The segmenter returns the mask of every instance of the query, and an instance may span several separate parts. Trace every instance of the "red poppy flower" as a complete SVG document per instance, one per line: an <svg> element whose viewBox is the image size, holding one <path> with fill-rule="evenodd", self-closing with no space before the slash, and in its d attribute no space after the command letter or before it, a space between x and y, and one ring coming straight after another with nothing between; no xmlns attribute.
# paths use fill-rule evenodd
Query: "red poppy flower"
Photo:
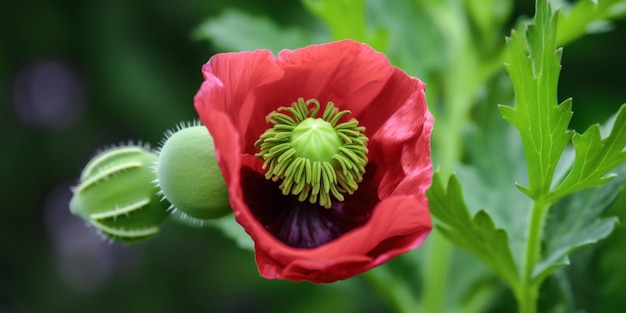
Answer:
<svg viewBox="0 0 626 313"><path fill-rule="evenodd" d="M267 50L214 55L202 69L205 80L195 98L196 110L214 138L217 159L229 191L230 202L236 218L255 242L256 263L262 277L287 279L295 281L330 282L351 277L381 264L398 255L417 248L429 234L432 226L425 192L431 184L430 139L433 119L426 105L423 83L391 65L384 55L363 44L347 40L292 50L282 50L276 58ZM262 160L254 155L260 152L255 143L270 126L265 118L271 113L300 99L316 99L323 104L331 102L341 110L349 110L352 114L344 119L355 118L365 129L364 134L367 138L367 163L362 180L354 194L346 194L343 201L335 201L327 208L283 194L278 182L266 179Z"/></svg>

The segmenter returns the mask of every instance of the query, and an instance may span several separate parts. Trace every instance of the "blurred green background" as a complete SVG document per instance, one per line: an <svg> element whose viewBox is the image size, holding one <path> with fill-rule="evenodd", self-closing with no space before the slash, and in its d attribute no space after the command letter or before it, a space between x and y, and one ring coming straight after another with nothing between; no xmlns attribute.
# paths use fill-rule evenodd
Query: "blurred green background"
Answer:
<svg viewBox="0 0 626 313"><path fill-rule="evenodd" d="M71 192L82 167L99 148L130 140L142 140L156 146L166 129L194 118L193 97L202 80L200 68L219 49L208 42L194 40L192 30L205 20L233 9L268 18L284 28L293 24L318 33L324 39L324 27L307 12L299 1L280 0L262 1L248 0L120 1L33 0L29 1L1 1L0 9L0 196L0 313L24 312L385 312L389 310L380 298L359 278L328 285L266 280L258 277L252 253L240 249L214 229L195 229L168 222L154 240L137 246L120 246L104 241L68 210ZM581 131L590 123L604 121L626 98L626 59L621 52L626 45L626 23L618 22L612 32L586 37L571 44L565 49L559 100L573 96L575 113L572 127ZM514 16L533 14L533 1L517 1ZM625 234L622 227L612 240L618 243Z"/></svg>

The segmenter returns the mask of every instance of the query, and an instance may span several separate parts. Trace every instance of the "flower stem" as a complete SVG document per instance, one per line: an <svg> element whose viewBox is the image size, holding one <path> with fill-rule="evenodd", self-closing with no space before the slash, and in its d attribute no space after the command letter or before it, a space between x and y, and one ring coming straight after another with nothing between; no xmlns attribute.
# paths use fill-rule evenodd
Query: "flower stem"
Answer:
<svg viewBox="0 0 626 313"><path fill-rule="evenodd" d="M525 254L522 272L522 277L519 288L515 292L518 303L518 313L536 313L539 288L540 284L533 278L533 270L540 257L542 234L546 215L551 203L543 198L538 198L535 201L530 214L531 214L527 232L528 238L525 250Z"/></svg>
<svg viewBox="0 0 626 313"><path fill-rule="evenodd" d="M444 305L446 301L446 292L448 281L448 274L450 270L450 265L452 250L451 244L438 232L433 232L430 236L430 245L428 250L428 259L426 265L424 284L424 312L444 312Z"/></svg>
<svg viewBox="0 0 626 313"><path fill-rule="evenodd" d="M408 285L408 282L404 279L396 279L389 271L387 267L382 266L366 272L360 275L367 280L370 285L375 289L378 294L382 296L387 303L394 309L394 312L403 313L423 312L423 311L418 305L415 300L415 296Z"/></svg>
<svg viewBox="0 0 626 313"><path fill-rule="evenodd" d="M445 109L436 119L436 124L433 134L434 145L438 148L439 171L444 180L452 174L456 165L461 158L464 147L463 140L463 132L468 122L470 110L472 106L477 86L473 83L469 83L461 79L463 73L473 73L475 64L474 58L466 59L459 57L456 62L458 66L453 66L449 69L450 73L445 83L446 86L452 86L447 93L443 94ZM423 297L425 312L444 312L444 305L447 301L448 276L450 269L450 264L453 253L453 245L435 230L430 236L429 240L431 245L429 249L425 268L424 291Z"/></svg>

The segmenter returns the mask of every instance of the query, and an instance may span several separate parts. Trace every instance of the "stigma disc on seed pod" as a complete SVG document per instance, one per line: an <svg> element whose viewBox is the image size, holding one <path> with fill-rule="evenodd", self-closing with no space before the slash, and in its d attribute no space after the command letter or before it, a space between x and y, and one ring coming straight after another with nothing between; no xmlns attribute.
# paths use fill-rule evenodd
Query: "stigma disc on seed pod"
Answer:
<svg viewBox="0 0 626 313"><path fill-rule="evenodd" d="M157 183L164 198L172 204L172 214L178 219L193 225L202 226L212 220L226 215L232 212L229 204L227 188L216 160L213 140L205 126L199 123L180 124L175 131L168 132L159 153L156 170L157 176Z"/></svg>
<svg viewBox="0 0 626 313"><path fill-rule="evenodd" d="M152 183L155 178L153 168L158 156L146 146L129 144L131 145L111 148L96 155L85 167L81 174L79 183L73 190L73 196L70 203L70 209L72 213L79 216L96 229L107 238L120 243L133 243L147 240L157 234L160 225L167 215L167 205L159 200L157 194L158 188Z"/></svg>

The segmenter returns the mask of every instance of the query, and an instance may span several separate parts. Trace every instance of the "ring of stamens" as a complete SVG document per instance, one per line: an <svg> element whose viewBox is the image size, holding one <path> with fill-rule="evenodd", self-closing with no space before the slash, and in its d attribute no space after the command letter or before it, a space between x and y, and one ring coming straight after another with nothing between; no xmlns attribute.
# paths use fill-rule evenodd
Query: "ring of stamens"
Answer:
<svg viewBox="0 0 626 313"><path fill-rule="evenodd" d="M267 122L274 126L264 132L254 144L261 150L255 155L264 160L263 169L267 170L265 177L274 181L282 180L280 187L284 195L297 195L299 201L303 202L308 199L310 203L317 203L326 208L331 208L333 199L343 202L345 193L352 194L356 191L365 171L368 150L366 146L368 139L364 134L365 130L355 118L339 124L340 119L351 112L347 110L339 111L331 101L327 103L321 118L316 117L321 108L319 100L299 98L291 107L281 107L267 116Z"/></svg>

